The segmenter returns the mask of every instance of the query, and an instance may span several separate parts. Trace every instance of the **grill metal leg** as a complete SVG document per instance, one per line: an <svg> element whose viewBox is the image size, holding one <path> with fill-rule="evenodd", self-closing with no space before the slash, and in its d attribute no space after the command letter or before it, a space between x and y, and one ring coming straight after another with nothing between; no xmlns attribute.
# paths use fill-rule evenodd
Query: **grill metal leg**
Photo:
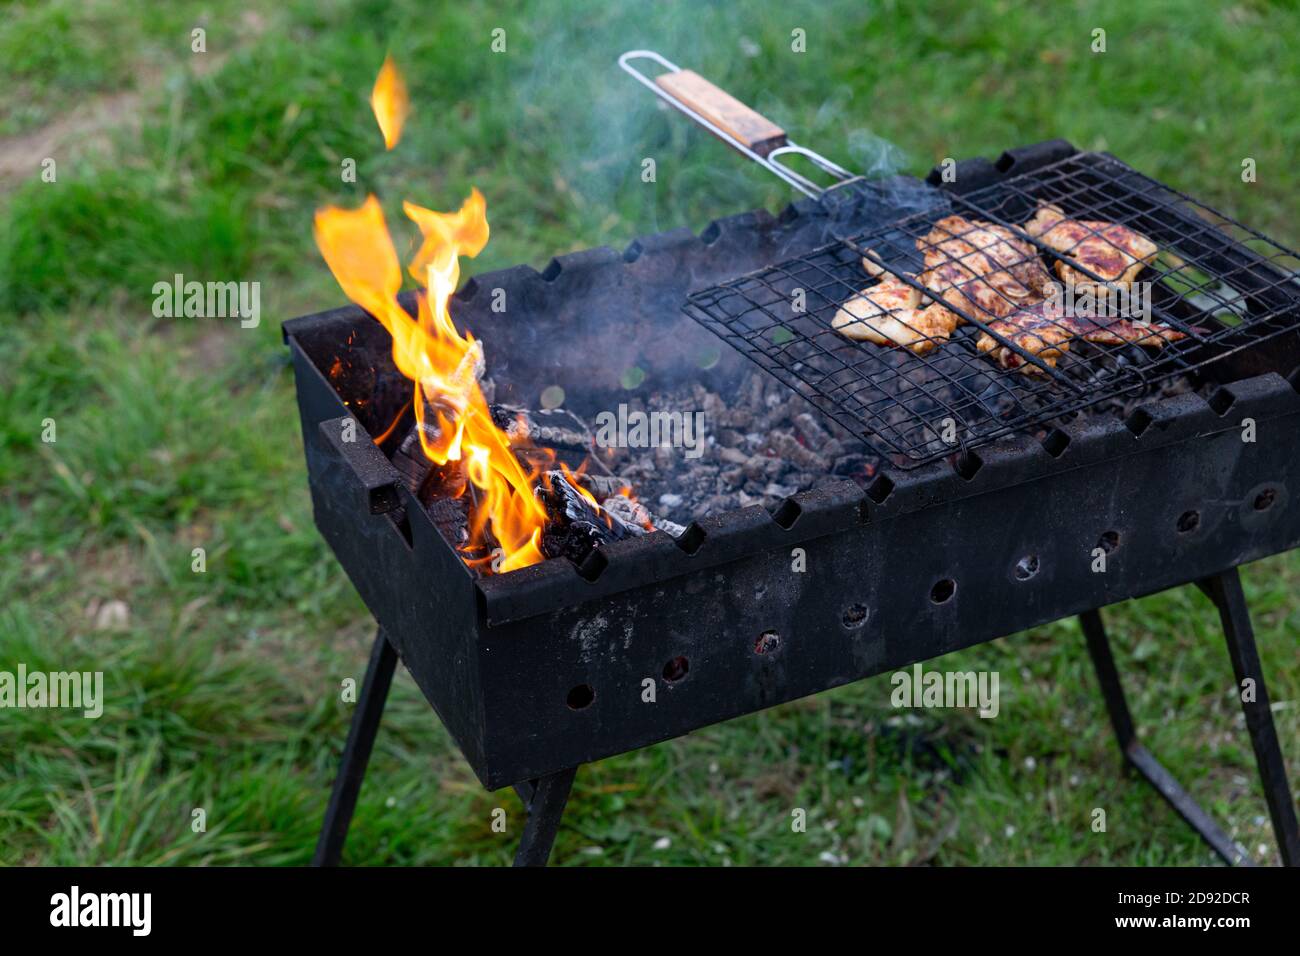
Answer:
<svg viewBox="0 0 1300 956"><path fill-rule="evenodd" d="M1242 704L1284 866L1300 866L1300 843L1294 807L1277 738L1249 616L1236 568L1197 583L1218 607L1239 688L1246 679L1254 681L1255 701ZM1138 740L1099 610L1092 610L1079 616L1114 731L1125 760L1146 778L1181 817L1229 864L1252 865L1246 851L1230 838Z"/></svg>
<svg viewBox="0 0 1300 956"><path fill-rule="evenodd" d="M514 787L527 808L528 818L514 861L516 867L535 867L546 866L577 770L573 767Z"/></svg>
<svg viewBox="0 0 1300 956"><path fill-rule="evenodd" d="M1272 715L1252 626L1238 572L1235 568L1197 583L1218 608L1225 634L1239 693L1247 680L1253 682L1254 699L1242 705L1282 861L1285 866L1300 866L1300 830Z"/></svg>
<svg viewBox="0 0 1300 956"><path fill-rule="evenodd" d="M396 652L379 627L375 639L338 773L335 779L312 864L316 866L338 866L341 854L378 729L397 661Z"/></svg>
<svg viewBox="0 0 1300 956"><path fill-rule="evenodd" d="M1124 759L1145 778L1171 806L1207 843L1226 863L1250 865L1250 861L1244 850L1226 834L1138 739L1099 610L1091 610L1079 616L1112 725Z"/></svg>

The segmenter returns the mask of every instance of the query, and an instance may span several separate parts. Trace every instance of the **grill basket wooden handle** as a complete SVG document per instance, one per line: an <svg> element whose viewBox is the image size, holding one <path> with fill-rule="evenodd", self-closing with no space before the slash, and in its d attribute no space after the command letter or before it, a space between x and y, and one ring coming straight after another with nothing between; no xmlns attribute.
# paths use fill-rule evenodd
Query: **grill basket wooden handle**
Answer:
<svg viewBox="0 0 1300 956"><path fill-rule="evenodd" d="M854 180L854 174L813 151L792 142L782 128L691 70L682 69L656 52L648 50L632 50L622 54L617 62L621 68L666 103L689 117L726 143L806 195L818 199L826 189L785 164L784 159L795 154L802 157L839 184ZM639 61L649 61L666 71L652 78L635 65Z"/></svg>
<svg viewBox="0 0 1300 956"><path fill-rule="evenodd" d="M655 84L676 99L760 156L766 157L772 150L787 144L787 136L782 128L690 69L681 69L674 72L663 73L654 78Z"/></svg>

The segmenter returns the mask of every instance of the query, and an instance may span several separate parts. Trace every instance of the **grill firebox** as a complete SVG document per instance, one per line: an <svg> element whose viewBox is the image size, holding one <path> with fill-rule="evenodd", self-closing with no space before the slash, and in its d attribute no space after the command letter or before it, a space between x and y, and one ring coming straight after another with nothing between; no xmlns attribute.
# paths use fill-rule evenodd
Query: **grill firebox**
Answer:
<svg viewBox="0 0 1300 956"><path fill-rule="evenodd" d="M579 566L560 558L496 576L470 570L372 438L384 430L409 392L388 358L388 334L361 310L351 307L287 322L316 522L382 630L317 859L336 861L396 655L406 665L486 788L516 786L535 814L519 859L544 862L575 766L1070 615L1086 614L1095 655L1105 642L1095 608L1189 583L1202 582L1249 651L1237 669L1263 685L1233 571L1238 565L1300 545L1300 513L1288 500L1298 475L1293 438L1300 426L1300 353L1294 333L1276 336L1265 349L1232 349L1195 379L1200 390L1162 398L1156 391L1128 416L1069 416L1063 406L1046 434L979 433L979 451L898 468L887 461L869 480L831 479L768 508L755 506L698 518L677 539L661 532L604 545ZM453 298L453 316L482 340L496 379L524 396L557 382L587 411L620 400L620 355L638 354L648 376L674 377L712 337L680 311L690 294L780 262L812 261L844 236L875 237L918 209L956 201L935 186L901 178L882 184L854 183L771 216L761 211L637 240L621 253L606 248L560 257L541 273L526 267L476 276ZM1053 142L962 165L959 181L990 187L1037 170L1061 169L1063 143ZM1288 860L1300 858L1280 757L1271 758L1270 804ZM749 366L729 350L706 374L722 390ZM1178 807L1227 858L1239 851L1192 807ZM1278 751L1270 720L1256 749ZM511 303L505 316L490 310L496 289ZM1151 385L1166 369L1141 369L1139 387ZM642 702L646 678L658 684L655 704ZM1037 383L1017 382L1027 407ZM1254 420L1254 441L1242 441L1245 420ZM1141 748L1121 737L1131 762ZM1294 298L1271 283L1263 294ZM1117 689L1101 674L1110 704ZM797 548L806 571L791 570Z"/></svg>

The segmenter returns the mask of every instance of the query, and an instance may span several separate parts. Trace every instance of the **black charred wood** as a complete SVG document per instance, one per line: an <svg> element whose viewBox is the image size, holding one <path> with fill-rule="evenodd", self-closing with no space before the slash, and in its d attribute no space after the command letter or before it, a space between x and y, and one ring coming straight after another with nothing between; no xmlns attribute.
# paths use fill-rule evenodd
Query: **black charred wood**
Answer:
<svg viewBox="0 0 1300 956"><path fill-rule="evenodd" d="M613 513L595 506L573 486L562 471L555 470L546 473L536 487L535 492L547 512L547 525L543 532L541 550L546 557L566 557L578 563L582 562L592 550L607 542L639 536L646 532L643 528L628 523Z"/></svg>
<svg viewBox="0 0 1300 956"><path fill-rule="evenodd" d="M465 547L469 539L469 500L467 495L457 497L437 498L427 505L426 510L432 521L446 540L459 550Z"/></svg>
<svg viewBox="0 0 1300 956"><path fill-rule="evenodd" d="M490 408L494 423L513 440L526 438L536 445L557 449L565 449L587 453L593 446L593 435L583 419L564 409L535 410L504 404L495 404Z"/></svg>
<svg viewBox="0 0 1300 956"><path fill-rule="evenodd" d="M607 498L618 495L632 486L632 483L618 476L586 472L576 476L579 485L592 493L595 498L603 504Z"/></svg>
<svg viewBox="0 0 1300 956"><path fill-rule="evenodd" d="M394 466L402 475L409 490L426 506L438 498L459 496L464 492L467 480L462 462L454 461L438 466L425 455L420 439L420 428L424 429L429 441L436 441L440 436L435 426L430 425L427 418L423 426L417 424L412 427L394 453L391 460Z"/></svg>

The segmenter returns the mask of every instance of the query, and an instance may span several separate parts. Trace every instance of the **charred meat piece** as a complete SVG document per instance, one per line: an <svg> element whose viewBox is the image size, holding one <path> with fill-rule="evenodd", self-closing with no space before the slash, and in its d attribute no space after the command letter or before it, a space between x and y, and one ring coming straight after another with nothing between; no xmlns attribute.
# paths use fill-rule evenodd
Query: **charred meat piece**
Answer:
<svg viewBox="0 0 1300 956"><path fill-rule="evenodd" d="M1162 323L1136 323L1130 320L1112 316L1099 315L1071 317L1061 320L1080 338L1093 343L1110 345L1133 344L1149 347L1161 348L1166 344L1186 338L1186 334Z"/></svg>
<svg viewBox="0 0 1300 956"><path fill-rule="evenodd" d="M1187 337L1185 333L1160 323L1139 324L1116 316L1099 315L1093 316L1067 315L1050 299L1024 307L1005 318L989 323L991 330L1044 362L1048 367L1055 367L1056 361L1068 348L1069 340L1076 339L1107 345L1131 344L1159 348ZM976 344L979 351L993 356L1003 368L1020 368L1027 374L1041 374L1042 370L999 342L991 334L983 333Z"/></svg>
<svg viewBox="0 0 1300 956"><path fill-rule="evenodd" d="M1101 221L1068 219L1056 205L1041 204L1033 218L1024 224L1025 231L1052 249L1117 287L1129 288L1141 271L1159 251L1155 243L1141 234L1122 225ZM1062 281L1079 289L1090 288L1097 290L1099 284L1064 261L1054 263L1055 272Z"/></svg>
<svg viewBox="0 0 1300 956"><path fill-rule="evenodd" d="M838 310L832 321L832 327L848 338L883 346L894 345L908 348L919 356L925 354L949 338L959 318L937 301L921 309L921 293L896 276L886 274L881 281L848 301Z"/></svg>
<svg viewBox="0 0 1300 956"><path fill-rule="evenodd" d="M1003 339L1012 343L1025 352L1038 358L1046 365L1054 368L1058 359L1069 349L1069 341L1074 335L1063 320L1060 310L1049 300L1029 304L1006 317L989 322L989 328ZM976 343L978 351L990 355L1005 369L1020 369L1027 374L1042 374L1042 370L999 341L993 335L982 333Z"/></svg>

